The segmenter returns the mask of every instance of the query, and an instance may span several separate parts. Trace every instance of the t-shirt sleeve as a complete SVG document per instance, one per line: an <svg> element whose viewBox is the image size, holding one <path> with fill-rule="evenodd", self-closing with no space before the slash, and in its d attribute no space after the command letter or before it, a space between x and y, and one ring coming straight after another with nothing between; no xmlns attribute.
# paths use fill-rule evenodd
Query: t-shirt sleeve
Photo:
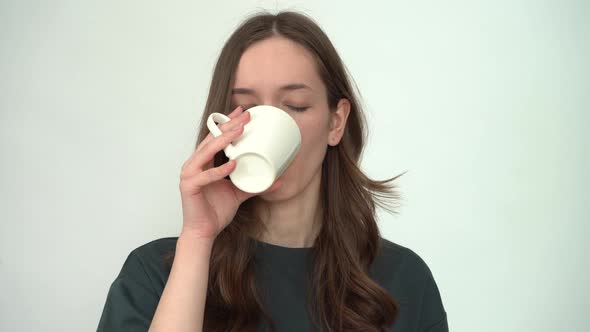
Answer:
<svg viewBox="0 0 590 332"><path fill-rule="evenodd" d="M422 310L420 316L420 327L419 331L424 332L448 332L449 330L447 320L447 315L442 302L440 293L436 283L430 271L428 269L428 277L426 280L422 302Z"/></svg>
<svg viewBox="0 0 590 332"><path fill-rule="evenodd" d="M98 326L97 332L112 332L125 331L129 332L142 331L148 331L152 319L159 301L159 296L155 291L150 277L146 272L140 255L135 250L130 253L125 261L119 274L110 286L106 300Z"/></svg>

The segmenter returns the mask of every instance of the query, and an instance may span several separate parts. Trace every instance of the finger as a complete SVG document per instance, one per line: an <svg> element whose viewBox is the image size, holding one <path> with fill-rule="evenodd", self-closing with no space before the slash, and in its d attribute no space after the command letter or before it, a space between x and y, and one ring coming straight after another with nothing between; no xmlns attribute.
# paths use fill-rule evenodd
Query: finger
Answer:
<svg viewBox="0 0 590 332"><path fill-rule="evenodd" d="M240 125L244 125L249 122L250 118L250 112L243 112L235 117L235 118L219 126L219 127L222 132L222 134L236 128ZM197 153L201 151L203 147L209 143L209 142L215 138L210 132L197 148L196 151ZM213 167L213 161L211 161L205 165L204 165L203 169L207 169Z"/></svg>
<svg viewBox="0 0 590 332"><path fill-rule="evenodd" d="M208 144L214 137L210 132L198 145L191 155L183 164L181 168L183 170L189 166L197 153L201 150L203 146ZM239 121L245 120L244 123L247 123L249 120L250 114L249 112L245 112L241 106L238 106L227 116L233 119L228 122L232 122L234 118L238 118L241 115L247 114L245 116L239 119ZM228 130L227 124L223 124L219 127L222 132L224 132ZM230 125L230 129L231 128L235 127L236 122L234 122Z"/></svg>
<svg viewBox="0 0 590 332"><path fill-rule="evenodd" d="M239 126L230 131L228 131L219 136L214 138L204 146L202 148L195 156L187 168L194 169L198 168L202 170L204 165L212 160L216 154L226 148L231 142L239 137L243 132L243 125L240 124Z"/></svg>
<svg viewBox="0 0 590 332"><path fill-rule="evenodd" d="M237 127L240 123L245 124L249 122L250 118L250 112L244 112L231 120L218 126L222 133L229 131ZM203 146L213 139L214 137L210 132L197 147L197 151L201 150Z"/></svg>
<svg viewBox="0 0 590 332"><path fill-rule="evenodd" d="M243 112L237 116L229 121L220 125L219 126L220 130L223 132L230 130L240 123L244 123L244 124L248 122L250 118L250 112Z"/></svg>
<svg viewBox="0 0 590 332"><path fill-rule="evenodd" d="M190 180L190 185L199 188L204 187L210 184L225 178L235 169L236 164L236 160L229 160L229 161L217 167L211 168L205 171L198 174L194 179Z"/></svg>
<svg viewBox="0 0 590 332"><path fill-rule="evenodd" d="M238 105L231 113L227 115L228 117L233 118L239 115L243 112L243 107L240 105Z"/></svg>
<svg viewBox="0 0 590 332"><path fill-rule="evenodd" d="M195 194L201 192L202 188L212 183L220 180L224 178L230 174L235 168L236 164L235 160L231 160L219 166L197 174L190 176L181 176L180 187L180 191L183 193Z"/></svg>
<svg viewBox="0 0 590 332"><path fill-rule="evenodd" d="M206 136L197 147L198 148L194 151L196 152L200 151L202 147L208 143L208 142L214 138L212 134L212 133L209 132Z"/></svg>

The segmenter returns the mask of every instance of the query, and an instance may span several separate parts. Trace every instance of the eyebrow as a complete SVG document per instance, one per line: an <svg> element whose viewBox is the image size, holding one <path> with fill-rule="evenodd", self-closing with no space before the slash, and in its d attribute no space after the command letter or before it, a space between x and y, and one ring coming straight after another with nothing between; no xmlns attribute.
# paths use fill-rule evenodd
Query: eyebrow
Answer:
<svg viewBox="0 0 590 332"><path fill-rule="evenodd" d="M292 83L280 87L279 90L282 91L291 91L301 89L307 89L312 90L310 87L302 83ZM239 94L244 94L255 95L255 91L253 89L243 88L235 88L233 89L232 90L232 95Z"/></svg>

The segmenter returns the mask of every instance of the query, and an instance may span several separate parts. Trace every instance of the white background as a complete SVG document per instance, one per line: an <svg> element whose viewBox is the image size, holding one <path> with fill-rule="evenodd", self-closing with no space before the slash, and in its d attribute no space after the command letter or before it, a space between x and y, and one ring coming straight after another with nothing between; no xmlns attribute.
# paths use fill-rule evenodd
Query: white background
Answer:
<svg viewBox="0 0 590 332"><path fill-rule="evenodd" d="M379 213L383 237L415 250L429 265L439 286L452 331L587 331L590 302L588 253L589 183L590 7L588 1L420 1L346 2L188 1L153 4L143 1L52 1L36 2L0 1L0 331L95 331L109 287L130 250L153 239L177 235L182 221L178 186L180 166L192 151L214 64L224 41L246 15L259 10L296 9L315 17L333 42L358 85L369 121L370 139L361 165L371 177L381 179L409 170L398 182L404 199L398 216Z"/></svg>

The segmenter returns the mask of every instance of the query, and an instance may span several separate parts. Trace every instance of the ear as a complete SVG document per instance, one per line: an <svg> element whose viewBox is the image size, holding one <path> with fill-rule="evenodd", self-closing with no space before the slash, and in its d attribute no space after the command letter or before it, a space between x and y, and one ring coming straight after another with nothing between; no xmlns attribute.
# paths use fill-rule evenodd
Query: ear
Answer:
<svg viewBox="0 0 590 332"><path fill-rule="evenodd" d="M347 98L341 98L338 103L336 111L330 113L330 128L328 139L328 143L330 146L334 146L338 145L343 135L349 113L351 108L350 103Z"/></svg>

